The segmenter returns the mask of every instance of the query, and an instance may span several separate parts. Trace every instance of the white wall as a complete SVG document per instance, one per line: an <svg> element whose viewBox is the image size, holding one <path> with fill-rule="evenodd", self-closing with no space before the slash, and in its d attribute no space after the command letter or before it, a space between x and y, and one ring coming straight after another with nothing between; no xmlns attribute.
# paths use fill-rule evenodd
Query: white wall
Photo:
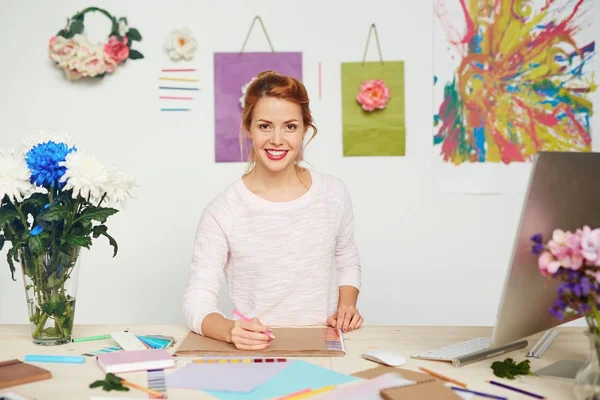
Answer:
<svg viewBox="0 0 600 400"><path fill-rule="evenodd" d="M236 1L96 1L96 5L129 19L130 25L139 29L144 39L135 45L147 58L135 61L98 83L68 83L47 58L47 41L72 14L88 5L79 1L41 2L17 0L2 2L0 16L0 103L0 147L16 147L24 135L39 129L57 129L71 132L82 149L93 151L128 169L138 178L137 198L108 224L121 249L117 258L111 259L111 247L99 240L83 258L75 323L182 323L180 308L196 225L206 203L243 172L244 164L214 164L212 54L216 51L239 51L253 17L261 14L276 50L303 51L304 81L313 97L312 108L320 133L307 150L307 159L313 167L341 178L348 184L355 206L356 236L363 262L363 287L359 304L367 324L468 325L493 325L523 195L446 195L435 190L432 163L432 6L429 1L344 1L341 8L330 2L311 0L284 2L274 0ZM406 157L342 157L340 89L340 62L361 60L370 23L376 22L385 60L405 60L407 150ZM159 113L156 87L159 70L170 64L161 46L171 27L188 26L194 30L201 46L193 65L198 68L202 89L190 113ZM11 282L3 250L0 261L0 323L27 323L22 281ZM91 16L86 22L93 39L102 40L108 24L101 16ZM269 46L257 25L247 45L247 51L265 51ZM323 61L323 100L317 98L317 62ZM376 46L372 40L368 60L377 60Z"/></svg>

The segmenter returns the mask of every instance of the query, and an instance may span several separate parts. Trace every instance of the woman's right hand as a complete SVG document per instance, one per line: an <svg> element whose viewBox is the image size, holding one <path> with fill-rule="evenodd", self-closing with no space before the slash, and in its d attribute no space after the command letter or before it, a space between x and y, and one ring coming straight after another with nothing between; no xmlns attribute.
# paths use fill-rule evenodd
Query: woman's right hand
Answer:
<svg viewBox="0 0 600 400"><path fill-rule="evenodd" d="M261 350L266 348L270 345L271 340L275 338L268 328L261 323L257 318L253 318L249 321L239 320L235 321L234 325L231 331L231 339L236 348L242 350Z"/></svg>

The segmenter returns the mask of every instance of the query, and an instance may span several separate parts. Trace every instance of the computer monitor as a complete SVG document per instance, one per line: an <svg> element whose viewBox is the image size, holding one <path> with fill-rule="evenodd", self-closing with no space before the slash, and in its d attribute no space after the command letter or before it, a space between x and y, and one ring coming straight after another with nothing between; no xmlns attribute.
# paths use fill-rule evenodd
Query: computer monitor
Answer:
<svg viewBox="0 0 600 400"><path fill-rule="evenodd" d="M574 231L588 224L591 228L600 227L600 153L580 152L540 152L534 158L531 173L498 310L492 337L477 338L412 355L412 358L442 361L451 361L453 365L459 367L523 348L528 345L527 337L568 322L551 316L550 309L555 302L559 282L540 275L538 264L538 257L532 253L532 236L541 232L545 241L549 240L555 229ZM583 362L563 360L536 371L536 375L572 379Z"/></svg>
<svg viewBox="0 0 600 400"><path fill-rule="evenodd" d="M588 224L592 228L600 226L600 153L582 152L541 152L534 157L533 166L503 290L492 337L492 347L498 347L552 328L567 322L552 316L549 311L555 301L559 282L541 275L538 266L538 256L532 254L532 235L541 233L545 241L551 238L553 230L558 229L574 231Z"/></svg>

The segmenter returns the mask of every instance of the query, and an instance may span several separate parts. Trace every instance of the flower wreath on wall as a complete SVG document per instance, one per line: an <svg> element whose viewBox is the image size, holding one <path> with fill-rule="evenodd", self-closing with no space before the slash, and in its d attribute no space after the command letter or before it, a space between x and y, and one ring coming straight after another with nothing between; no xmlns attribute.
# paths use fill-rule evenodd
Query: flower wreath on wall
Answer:
<svg viewBox="0 0 600 400"><path fill-rule="evenodd" d="M102 77L107 73L111 73L115 71L118 65L124 62L129 58L134 60L143 58L142 53L131 48L133 42L142 40L141 34L134 28L130 28L125 17L117 19L105 10L95 7L88 7L67 20L67 25L49 40L49 57L57 66L65 71L66 77L70 80L76 80L87 77ZM111 30L108 36L108 42L92 45L84 34L84 17L87 12L99 12L111 20Z"/></svg>

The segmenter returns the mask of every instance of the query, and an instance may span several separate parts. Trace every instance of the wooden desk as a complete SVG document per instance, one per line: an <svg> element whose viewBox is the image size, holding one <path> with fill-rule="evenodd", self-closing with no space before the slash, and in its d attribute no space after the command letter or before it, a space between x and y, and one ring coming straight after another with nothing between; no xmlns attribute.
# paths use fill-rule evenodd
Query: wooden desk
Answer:
<svg viewBox="0 0 600 400"><path fill-rule="evenodd" d="M495 378L490 367L493 361L511 357L517 361L522 360L541 335L533 336L527 348L463 367L457 368L445 363L409 359L410 355L480 336L491 336L492 328L482 327L384 327L366 326L355 332L345 335L347 353L345 357L303 359L342 373L352 374L378 365L359 357L363 352L378 348L396 350L407 356L408 361L402 368L413 369L424 366L468 384L470 389L505 396L511 399L532 399L488 384L484 380ZM149 398L142 392L132 389L128 392L104 392L101 388L89 389L89 384L105 375L91 357L85 364L70 364L36 363L52 372L52 379L5 389L19 393L38 400L69 399L83 400L96 396ZM1 325L0 330L0 361L16 358L22 360L26 354L45 354L76 355L95 350L114 342L108 340L74 343L54 347L35 346L30 339L28 325ZM531 359L533 371L562 359L584 360L588 352L588 342L581 328L562 328L557 339L541 359ZM77 325L74 330L74 337L80 337L104 334L126 329L138 334L161 334L173 336L179 341L171 350L172 352L188 332L183 326L165 326ZM545 396L549 399L575 399L571 382L528 376L507 383ZM203 392L179 389L168 389L169 399L209 399L213 397ZM128 380L146 386L146 372L123 374Z"/></svg>

